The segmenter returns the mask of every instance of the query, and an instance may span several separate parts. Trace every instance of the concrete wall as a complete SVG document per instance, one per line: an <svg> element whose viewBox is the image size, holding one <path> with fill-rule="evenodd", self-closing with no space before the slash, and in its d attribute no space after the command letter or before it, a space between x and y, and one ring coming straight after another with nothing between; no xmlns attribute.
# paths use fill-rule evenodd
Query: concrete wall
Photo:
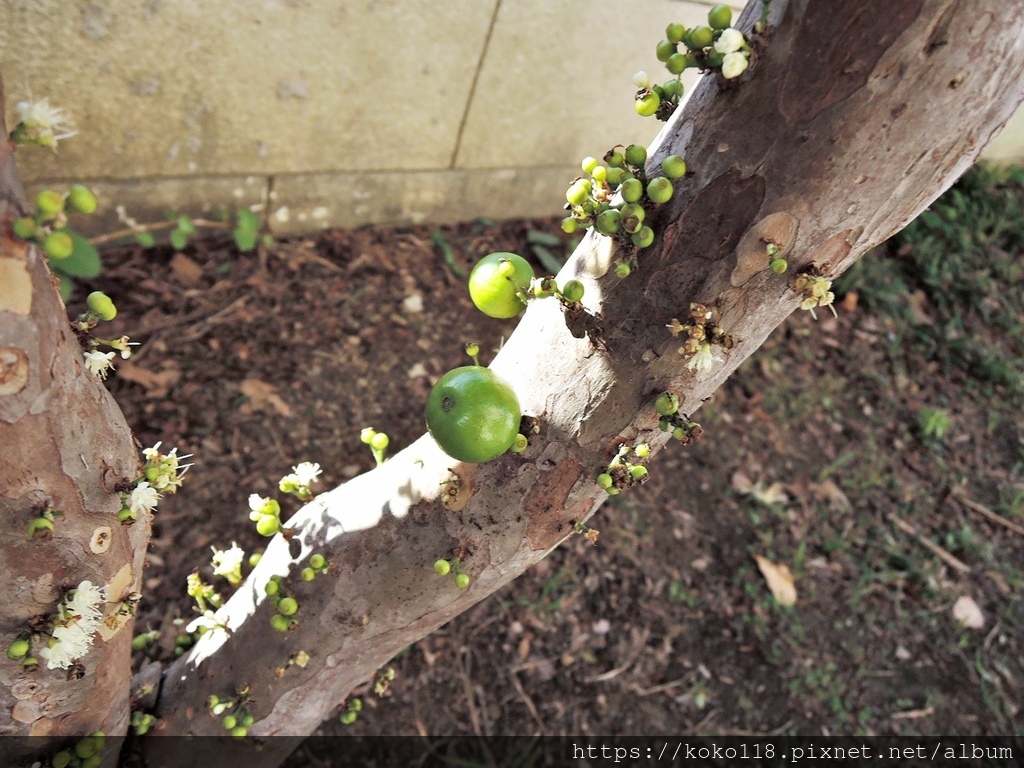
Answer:
<svg viewBox="0 0 1024 768"><path fill-rule="evenodd" d="M6 81L9 124L15 103L32 92L70 110L81 134L62 144L58 154L35 148L18 153L24 175L31 185L82 181L96 188L106 217L95 224L107 228L118 205L139 221L158 219L168 207L196 215L242 204L263 211L273 229L281 233L368 223L407 223L558 214L563 191L585 155L599 155L615 143L650 142L661 124L633 113L631 76L637 69L668 77L652 52L668 21L703 22L710 2L665 0L455 0L439 3L397 0L0 0L0 68ZM1020 156L1024 127L1000 151L1000 157Z"/></svg>

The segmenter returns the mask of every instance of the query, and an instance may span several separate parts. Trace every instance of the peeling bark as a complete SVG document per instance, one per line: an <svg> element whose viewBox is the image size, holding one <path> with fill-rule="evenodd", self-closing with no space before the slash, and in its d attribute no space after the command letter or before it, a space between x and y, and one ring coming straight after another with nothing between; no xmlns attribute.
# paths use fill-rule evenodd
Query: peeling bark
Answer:
<svg viewBox="0 0 1024 768"><path fill-rule="evenodd" d="M139 589L149 530L148 521L129 527L118 525L119 498L107 489L117 480L135 478L139 466L138 455L124 417L103 385L83 369L81 349L41 252L13 235L10 222L27 210L3 119L3 88L0 80L0 242L0 509L6 533L0 552L0 568L7 586L0 596L0 635L3 652L34 617L53 615L62 594L86 580L109 589L106 611L113 614L120 600ZM66 670L48 670L44 661L35 671L25 671L20 663L0 655L0 736L73 736L95 732L125 733L128 725L132 626L130 622L105 641L97 637L91 650L81 661L84 677L70 680ZM46 509L62 511L50 538L28 538L28 523ZM7 739L3 754L12 764L39 747Z"/></svg>
<svg viewBox="0 0 1024 768"><path fill-rule="evenodd" d="M454 464L425 436L375 470L317 498L289 521L291 541L279 536L224 610L231 633L208 634L166 674L155 734L224 734L204 705L208 695L229 696L242 684L250 689L254 737L309 734L348 694L398 651L469 608L537 562L599 507L605 495L593 481L622 442L649 442L655 451L666 444L652 400L665 389L679 395L684 413L692 413L801 301L791 284L796 271L813 266L830 279L905 225L967 169L1024 95L1024 6L991 0L870 0L844 4L773 0L767 36L758 39L753 69L737 83L707 76L655 142L648 165L653 171L670 152L685 156L691 171L656 218L657 243L640 255L640 269L624 281L608 273L614 255L609 239L589 234L560 275L585 282L587 308L600 315L602 346L574 337L554 300L534 302L492 366L515 387L524 411L543 426L524 455L507 455L485 465ZM718 324L738 342L706 375L689 372L664 326L696 300L714 308ZM298 627L285 635L268 629L272 608L262 589L272 574L286 575L285 588L299 601ZM466 592L433 575L431 563L459 551L473 582ZM249 768L277 765L293 744L282 740L246 757ZM306 584L297 574L312 551L326 555L331 574ZM791 269L783 278L769 271L765 239L784 247ZM147 737L152 766L166 763L169 744ZM442 501L443 487L453 474L461 485L448 509ZM755 1L736 25L750 31L761 9ZM312 658L304 669L287 663L300 650ZM174 765L201 765L206 758L196 752Z"/></svg>

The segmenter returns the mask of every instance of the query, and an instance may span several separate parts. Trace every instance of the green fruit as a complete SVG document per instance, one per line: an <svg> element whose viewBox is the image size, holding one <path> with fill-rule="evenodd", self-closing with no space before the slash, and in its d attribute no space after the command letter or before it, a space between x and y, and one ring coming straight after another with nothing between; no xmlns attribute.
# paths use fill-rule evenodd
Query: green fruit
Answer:
<svg viewBox="0 0 1024 768"><path fill-rule="evenodd" d="M12 229L15 235L24 240L30 239L36 233L36 224L35 220L29 217L21 217L14 220L12 224Z"/></svg>
<svg viewBox="0 0 1024 768"><path fill-rule="evenodd" d="M624 164L624 156L622 152L615 149L612 149L607 152L603 158L606 165L610 168L622 168Z"/></svg>
<svg viewBox="0 0 1024 768"><path fill-rule="evenodd" d="M229 731L236 727L238 723L236 715L229 714L223 717L222 722L224 728Z"/></svg>
<svg viewBox="0 0 1024 768"><path fill-rule="evenodd" d="M728 5L722 4L717 4L708 12L708 24L715 30L723 30L727 28L731 25L732 17L732 10Z"/></svg>
<svg viewBox="0 0 1024 768"><path fill-rule="evenodd" d="M533 268L524 258L514 253L498 252L486 256L477 263L469 278L469 292L474 305L485 314L493 318L504 319L515 317L526 308L526 303L519 295L526 291L534 276ZM503 273L508 272L509 265L512 270L511 276Z"/></svg>
<svg viewBox="0 0 1024 768"><path fill-rule="evenodd" d="M635 111L641 116L646 117L653 116L657 111L660 105L660 98L654 93L648 91L639 96L634 103Z"/></svg>
<svg viewBox="0 0 1024 768"><path fill-rule="evenodd" d="M520 405L513 389L489 369L477 366L464 366L448 372L433 387L428 397L426 408L426 422L428 430L443 451L456 460L474 463L489 461L501 455L512 445L519 430L521 415Z"/></svg>
<svg viewBox="0 0 1024 768"><path fill-rule="evenodd" d="M103 321L109 321L116 317L117 311L115 306L111 299L104 293L100 291L94 291L87 296L87 307L90 310Z"/></svg>
<svg viewBox="0 0 1024 768"><path fill-rule="evenodd" d="M582 299L585 290L583 284L577 280L569 280L563 287L561 292L566 301L573 302L577 302Z"/></svg>
<svg viewBox="0 0 1024 768"><path fill-rule="evenodd" d="M356 712L352 711L346 711L340 715L340 722L346 725L350 725L356 721L358 716Z"/></svg>
<svg viewBox="0 0 1024 768"><path fill-rule="evenodd" d="M275 535L280 529L280 522L277 517L269 515L265 515L258 520L256 524L256 530L261 535L269 537Z"/></svg>
<svg viewBox="0 0 1024 768"><path fill-rule="evenodd" d="M446 576L450 573L451 567L449 561L442 559L440 559L434 562L433 569L438 576Z"/></svg>
<svg viewBox="0 0 1024 768"><path fill-rule="evenodd" d="M86 737L77 742L74 748L75 755L84 760L95 755L98 750L98 746L95 741L95 740L90 737Z"/></svg>
<svg viewBox="0 0 1024 768"><path fill-rule="evenodd" d="M270 624L271 628L277 631L285 632L290 629L291 623L288 618L280 614L276 614L270 618Z"/></svg>
<svg viewBox="0 0 1024 768"><path fill-rule="evenodd" d="M685 175L687 169L686 164L682 157L675 155L671 155L663 160L662 165L662 171L668 179L673 179L680 178Z"/></svg>
<svg viewBox="0 0 1024 768"><path fill-rule="evenodd" d="M661 86L666 98L673 100L678 100L683 93L683 86L680 80L676 79L668 81ZM687 67L694 66L693 61L687 56Z"/></svg>
<svg viewBox="0 0 1024 768"><path fill-rule="evenodd" d="M325 557L321 554L317 553L310 556L309 563L311 567L317 570L322 570L326 563Z"/></svg>
<svg viewBox="0 0 1024 768"><path fill-rule="evenodd" d="M645 443L639 443L633 449L636 456L640 458L646 458L650 453L650 448L649 444Z"/></svg>
<svg viewBox="0 0 1024 768"><path fill-rule="evenodd" d="M599 232L606 235L614 235L619 231L620 225L621 215L618 210L610 209L601 213L597 218L595 222L595 229Z"/></svg>
<svg viewBox="0 0 1024 768"><path fill-rule="evenodd" d="M277 606L278 613L283 616L293 616L297 611L299 606L296 600L291 597L283 597L278 601Z"/></svg>
<svg viewBox="0 0 1024 768"><path fill-rule="evenodd" d="M625 159L627 164L635 168L642 168L646 162L647 156L647 150L643 145L631 144L625 149Z"/></svg>
<svg viewBox="0 0 1024 768"><path fill-rule="evenodd" d="M598 165L599 163L597 159L589 156L584 158L581 164L582 169L585 173L592 174L594 170Z"/></svg>
<svg viewBox="0 0 1024 768"><path fill-rule="evenodd" d="M567 234L573 234L578 228L577 220L571 216L563 219L561 223L561 229Z"/></svg>
<svg viewBox="0 0 1024 768"><path fill-rule="evenodd" d="M247 729L243 726L236 726L230 730L230 735L235 738L243 738L247 736Z"/></svg>
<svg viewBox="0 0 1024 768"><path fill-rule="evenodd" d="M308 567L301 569L300 575L303 581L310 582L314 580L316 575L316 571L313 568Z"/></svg>
<svg viewBox="0 0 1024 768"><path fill-rule="evenodd" d="M74 185L70 187L67 197L67 202L71 210L86 214L91 214L97 209L97 199L94 193L88 188L82 185Z"/></svg>
<svg viewBox="0 0 1024 768"><path fill-rule="evenodd" d="M514 440L511 450L516 453L523 453L529 447L528 439L521 433L519 433Z"/></svg>
<svg viewBox="0 0 1024 768"><path fill-rule="evenodd" d="M646 213L642 205L638 203L633 202L629 203L625 203L619 210L624 222L628 218L635 218L641 222L645 219ZM631 232L636 230L634 228Z"/></svg>
<svg viewBox="0 0 1024 768"><path fill-rule="evenodd" d="M611 475L607 473L602 473L597 476L596 481L600 488L607 489L612 487L614 481Z"/></svg>
<svg viewBox="0 0 1024 768"><path fill-rule="evenodd" d="M60 194L53 190L46 189L38 193L36 200L37 211L43 220L48 220L53 218L64 210L64 199Z"/></svg>
<svg viewBox="0 0 1024 768"><path fill-rule="evenodd" d="M656 398L655 405L657 412L663 416L670 416L678 411L680 404L679 397L671 393L666 392L661 394Z"/></svg>
<svg viewBox="0 0 1024 768"><path fill-rule="evenodd" d="M681 53L675 53L666 61L666 67L671 74L676 75L680 74L690 65L690 61L689 57Z"/></svg>
<svg viewBox="0 0 1024 768"><path fill-rule="evenodd" d="M638 231L631 236L631 243L638 248L645 248L650 246L653 242L655 238L655 234L652 228L644 224Z"/></svg>
<svg viewBox="0 0 1024 768"><path fill-rule="evenodd" d="M70 764L72 760L72 755L70 751L64 750L55 754L51 759L51 764L53 768L67 768Z"/></svg>
<svg viewBox="0 0 1024 768"><path fill-rule="evenodd" d="M471 580L469 574L461 573L456 576L455 580L455 584L457 588L462 589L468 589Z"/></svg>
<svg viewBox="0 0 1024 768"><path fill-rule="evenodd" d="M788 268L788 262L783 258L775 258L770 263L770 268L775 274L780 275L784 274Z"/></svg>
<svg viewBox="0 0 1024 768"><path fill-rule="evenodd" d="M29 641L22 638L16 638L10 645L7 650L7 655L10 660L19 660L26 656L30 650L30 645Z"/></svg>
<svg viewBox="0 0 1024 768"><path fill-rule="evenodd" d="M390 441L388 435L384 433L377 433L372 439L370 443L371 448L378 451L384 451L389 445Z"/></svg>
<svg viewBox="0 0 1024 768"><path fill-rule="evenodd" d="M640 200L643 195L643 183L639 180L634 178L623 181L621 185L621 193L623 200L629 203L634 203Z"/></svg>
<svg viewBox="0 0 1024 768"><path fill-rule="evenodd" d="M256 567L261 559L262 553L257 552L250 555L248 559L248 562L251 567Z"/></svg>
<svg viewBox="0 0 1024 768"><path fill-rule="evenodd" d="M677 52L676 44L672 41L668 39L663 39L656 45L656 55L659 61L663 62L667 62L669 58Z"/></svg>
<svg viewBox="0 0 1024 768"><path fill-rule="evenodd" d="M48 235L44 240L42 244L43 251L51 258L58 260L66 259L70 257L74 249L74 242L70 235L63 231L55 231Z"/></svg>
<svg viewBox="0 0 1024 768"><path fill-rule="evenodd" d="M592 184L589 180L583 179L578 179L571 184L566 193L566 199L569 204L574 205L583 205L592 190Z"/></svg>
<svg viewBox="0 0 1024 768"><path fill-rule="evenodd" d="M608 169L604 166L598 165L593 168L592 174L592 178L596 181L603 182L606 180L608 173Z"/></svg>
<svg viewBox="0 0 1024 768"><path fill-rule="evenodd" d="M649 182L646 191L648 198L653 202L657 204L664 203L671 199L674 190L671 182L668 178L662 177L656 177Z"/></svg>
<svg viewBox="0 0 1024 768"><path fill-rule="evenodd" d="M268 581L264 588L266 595L271 596L277 595L279 593L280 587L279 583L275 580L270 580L272 581Z"/></svg>
<svg viewBox="0 0 1024 768"><path fill-rule="evenodd" d="M627 277L631 274L631 267L626 263L624 262L617 265L615 269L615 273L618 277L623 279ZM635 239L636 235L633 236Z"/></svg>
<svg viewBox="0 0 1024 768"><path fill-rule="evenodd" d="M648 469L643 466L633 466L630 470L630 474L631 478L635 481L639 481L645 478L649 473Z"/></svg>
<svg viewBox="0 0 1024 768"><path fill-rule="evenodd" d="M673 44L679 43L683 38L687 31L685 26L680 23L670 23L666 28L666 38Z"/></svg>
<svg viewBox="0 0 1024 768"><path fill-rule="evenodd" d="M692 50L701 50L711 45L714 41L714 32L709 26L701 26L695 28L689 32L687 40L688 47Z"/></svg>

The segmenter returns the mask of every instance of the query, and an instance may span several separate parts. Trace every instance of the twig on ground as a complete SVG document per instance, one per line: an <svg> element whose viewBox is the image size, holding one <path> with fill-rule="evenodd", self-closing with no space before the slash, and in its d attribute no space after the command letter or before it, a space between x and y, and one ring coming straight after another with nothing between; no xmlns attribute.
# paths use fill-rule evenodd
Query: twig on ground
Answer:
<svg viewBox="0 0 1024 768"><path fill-rule="evenodd" d="M913 536L924 546L931 551L949 566L963 573L970 573L972 568L947 551L930 540L915 527L899 518L894 514L889 514L889 519L899 528L906 533Z"/></svg>

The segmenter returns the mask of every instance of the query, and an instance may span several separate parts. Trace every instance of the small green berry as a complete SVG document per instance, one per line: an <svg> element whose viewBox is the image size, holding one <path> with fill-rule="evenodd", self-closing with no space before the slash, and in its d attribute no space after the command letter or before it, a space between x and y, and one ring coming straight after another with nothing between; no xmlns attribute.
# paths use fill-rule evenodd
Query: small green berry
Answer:
<svg viewBox="0 0 1024 768"><path fill-rule="evenodd" d="M605 490L609 496L616 496L620 494L620 489L615 487L609 488Z"/></svg>
<svg viewBox="0 0 1024 768"><path fill-rule="evenodd" d="M365 444L369 445L377 433L375 429L371 427L368 427L361 430L360 435L360 440Z"/></svg>
<svg viewBox="0 0 1024 768"><path fill-rule="evenodd" d="M596 158L588 156L589 157L584 158L581 164L582 169L584 173L592 174L594 170L599 164L599 162Z"/></svg>
<svg viewBox="0 0 1024 768"><path fill-rule="evenodd" d="M36 200L36 205L38 213L44 221L49 220L55 217L64 210L64 199L60 194L53 190L46 189L38 193Z"/></svg>
<svg viewBox="0 0 1024 768"><path fill-rule="evenodd" d="M561 223L561 230L567 234L571 234L575 233L578 227L577 220L573 217L570 216L563 219Z"/></svg>
<svg viewBox="0 0 1024 768"><path fill-rule="evenodd" d="M622 262L617 265L615 269L615 273L619 278L623 279L628 277L631 273L631 268L628 263ZM636 235L632 236L636 238Z"/></svg>
<svg viewBox="0 0 1024 768"><path fill-rule="evenodd" d="M683 86L680 80L676 79L668 81L662 85L662 89L666 97L671 100L678 100L683 93ZM687 56L687 60L686 67L694 66L694 62Z"/></svg>
<svg viewBox="0 0 1024 768"><path fill-rule="evenodd" d="M597 165L594 169L592 173L592 178L597 181L603 182L607 179L608 170L605 166Z"/></svg>
<svg viewBox="0 0 1024 768"><path fill-rule="evenodd" d="M667 70L672 74L677 75L681 74L690 64L690 58L684 54L678 52L671 55L667 61L665 62Z"/></svg>
<svg viewBox="0 0 1024 768"><path fill-rule="evenodd" d="M646 188L647 197L653 202L657 204L664 203L671 199L674 191L672 183L667 177L657 177L650 180Z"/></svg>
<svg viewBox="0 0 1024 768"><path fill-rule="evenodd" d="M673 429L672 437L678 440L684 440L686 436L686 430L682 427L677 427Z"/></svg>
<svg viewBox="0 0 1024 768"><path fill-rule="evenodd" d="M236 726L230 730L230 735L235 738L243 738L247 736L247 729L243 726Z"/></svg>
<svg viewBox="0 0 1024 768"><path fill-rule="evenodd" d="M637 457L642 458L646 458L650 453L650 446L646 443L638 443L634 448L634 453Z"/></svg>
<svg viewBox="0 0 1024 768"><path fill-rule="evenodd" d="M246 728L251 726L254 724L255 720L254 716L250 713L246 713L243 717L241 721L241 725L245 726Z"/></svg>
<svg viewBox="0 0 1024 768"><path fill-rule="evenodd" d="M527 437L519 432L514 439L511 449L514 453L523 453L527 449L529 445Z"/></svg>
<svg viewBox="0 0 1024 768"><path fill-rule="evenodd" d="M350 725L356 721L358 716L356 712L350 710L345 712L340 715L340 722L345 725Z"/></svg>
<svg viewBox="0 0 1024 768"><path fill-rule="evenodd" d="M316 576L316 572L313 568L308 567L301 569L300 575L303 581L310 582L314 580Z"/></svg>
<svg viewBox="0 0 1024 768"><path fill-rule="evenodd" d="M86 737L77 742L74 748L75 755L84 760L95 755L98 750L98 746L94 739L90 737Z"/></svg>
<svg viewBox="0 0 1024 768"><path fill-rule="evenodd" d="M606 165L610 168L622 168L625 162L623 153L615 148L607 152L603 158Z"/></svg>
<svg viewBox="0 0 1024 768"><path fill-rule="evenodd" d="M581 300L585 291L583 284L577 280L571 280L566 282L561 291L564 298L570 302L577 302Z"/></svg>
<svg viewBox="0 0 1024 768"><path fill-rule="evenodd" d="M655 115L661 103L660 97L655 93L651 91L647 91L638 96L634 103L635 110L641 117L649 117Z"/></svg>
<svg viewBox="0 0 1024 768"><path fill-rule="evenodd" d="M260 535L269 537L275 535L280 529L280 520L275 516L269 515L265 515L258 520L256 524L256 530Z"/></svg>
<svg viewBox="0 0 1024 768"><path fill-rule="evenodd" d="M602 473L597 476L596 481L599 486L604 489L607 489L612 487L614 481L611 475L607 473Z"/></svg>
<svg viewBox="0 0 1024 768"><path fill-rule="evenodd" d="M29 217L21 217L14 220L12 224L12 228L15 235L24 240L30 239L36 233L36 224L35 220Z"/></svg>
<svg viewBox="0 0 1024 768"><path fill-rule="evenodd" d="M435 562L433 566L435 573L439 576L447 576L451 570L451 566L448 560L440 559Z"/></svg>
<svg viewBox="0 0 1024 768"><path fill-rule="evenodd" d="M135 520L137 517L135 512L129 508L125 507L120 510L117 515L118 522L125 523L131 520Z"/></svg>
<svg viewBox="0 0 1024 768"><path fill-rule="evenodd" d="M100 320L107 321L113 320L116 316L117 312L116 307L110 298L104 293L100 291L93 291L88 296L86 301L88 309L92 311ZM157 469L155 466L150 469Z"/></svg>
<svg viewBox="0 0 1024 768"><path fill-rule="evenodd" d="M293 616L297 611L299 606L296 600L291 597L283 597L278 601L277 608L279 614L283 616Z"/></svg>
<svg viewBox="0 0 1024 768"><path fill-rule="evenodd" d="M679 398L674 394L667 392L661 394L656 398L655 405L657 412L663 416L670 416L678 411L680 404Z"/></svg>
<svg viewBox="0 0 1024 768"><path fill-rule="evenodd" d="M42 244L43 251L51 258L61 260L69 258L74 250L74 242L70 235L62 230L58 230L48 235L44 240Z"/></svg>
<svg viewBox="0 0 1024 768"><path fill-rule="evenodd" d="M270 618L270 625L275 631L286 632L290 629L291 623L287 617L279 614L276 614Z"/></svg>
<svg viewBox="0 0 1024 768"><path fill-rule="evenodd" d="M53 755L51 759L52 768L67 768L70 764L73 757L70 751L63 750Z"/></svg>
<svg viewBox="0 0 1024 768"><path fill-rule="evenodd" d="M633 178L622 182L620 190L623 200L628 203L633 203L639 201L643 194L643 184L639 179Z"/></svg>
<svg viewBox="0 0 1024 768"><path fill-rule="evenodd" d="M686 43L691 50L701 50L711 45L714 41L714 32L709 26L701 26L695 28L688 33Z"/></svg>
<svg viewBox="0 0 1024 768"><path fill-rule="evenodd" d="M647 150L643 145L631 144L625 149L625 159L627 164L635 168L642 168L646 162L647 158Z"/></svg>
<svg viewBox="0 0 1024 768"><path fill-rule="evenodd" d="M229 731L233 729L237 726L238 722L237 717L233 714L228 714L223 717L222 722L224 728Z"/></svg>
<svg viewBox="0 0 1024 768"><path fill-rule="evenodd" d="M71 210L85 214L91 214L97 209L97 199L94 193L88 188L83 185L74 185L70 187L67 197L67 202Z"/></svg>
<svg viewBox="0 0 1024 768"><path fill-rule="evenodd" d="M681 42L687 31L685 26L680 23L670 23L666 28L666 39L673 44Z"/></svg>
<svg viewBox="0 0 1024 768"><path fill-rule="evenodd" d="M595 229L599 232L606 235L614 235L620 230L621 216L619 211L614 209L610 209L601 213L597 218L595 222Z"/></svg>
<svg viewBox="0 0 1024 768"><path fill-rule="evenodd" d="M640 481L647 477L649 473L648 469L643 466L633 466L630 470L630 476L635 481Z"/></svg>
<svg viewBox="0 0 1024 768"><path fill-rule="evenodd" d="M625 177L626 178L625 172L622 168L614 167L607 167L605 173L605 181L608 186L613 189L619 186Z"/></svg>
<svg viewBox="0 0 1024 768"><path fill-rule="evenodd" d="M465 573L459 573L455 579L455 583L456 587L463 590L468 588L471 580L469 575Z"/></svg>
<svg viewBox="0 0 1024 768"><path fill-rule="evenodd" d="M23 668L30 669L35 668L39 663L38 659L34 657L30 656L26 656L22 661Z"/></svg>
<svg viewBox="0 0 1024 768"><path fill-rule="evenodd" d="M684 159L678 155L670 155L663 160L662 165L662 171L667 178L672 179L682 178L686 173L687 168Z"/></svg>
<svg viewBox="0 0 1024 768"><path fill-rule="evenodd" d="M19 660L25 657L30 650L30 645L29 641L23 638L16 638L10 645L7 650L7 655L10 660Z"/></svg>
<svg viewBox="0 0 1024 768"><path fill-rule="evenodd" d="M251 567L256 567L260 561L262 557L262 553L256 552L249 555L248 562Z"/></svg>
<svg viewBox="0 0 1024 768"><path fill-rule="evenodd" d="M566 201L572 205L582 205L587 199L592 189L592 184L587 180L581 179L574 182L568 189L566 193Z"/></svg>
<svg viewBox="0 0 1024 768"><path fill-rule="evenodd" d="M731 25L732 17L732 10L728 5L722 4L717 4L708 11L708 24L715 30L723 30L727 28Z"/></svg>
<svg viewBox="0 0 1024 768"><path fill-rule="evenodd" d="M655 234L652 228L644 224L636 233L631 236L631 243L638 248L644 248L648 247L654 242Z"/></svg>
<svg viewBox="0 0 1024 768"><path fill-rule="evenodd" d="M667 62L672 55L676 53L677 49L676 44L668 39L662 39L657 43L656 50L656 55L659 61L663 62Z"/></svg>
<svg viewBox="0 0 1024 768"><path fill-rule="evenodd" d="M315 569L319 570L323 569L326 564L326 559L322 554L316 553L311 555L309 562L310 566Z"/></svg>
<svg viewBox="0 0 1024 768"><path fill-rule="evenodd" d="M390 442L387 434L383 433L376 433L370 443L371 448L378 451L386 450Z"/></svg>
<svg viewBox="0 0 1024 768"><path fill-rule="evenodd" d="M770 268L775 274L780 275L784 274L788 268L788 262L783 258L775 258L770 263Z"/></svg>

